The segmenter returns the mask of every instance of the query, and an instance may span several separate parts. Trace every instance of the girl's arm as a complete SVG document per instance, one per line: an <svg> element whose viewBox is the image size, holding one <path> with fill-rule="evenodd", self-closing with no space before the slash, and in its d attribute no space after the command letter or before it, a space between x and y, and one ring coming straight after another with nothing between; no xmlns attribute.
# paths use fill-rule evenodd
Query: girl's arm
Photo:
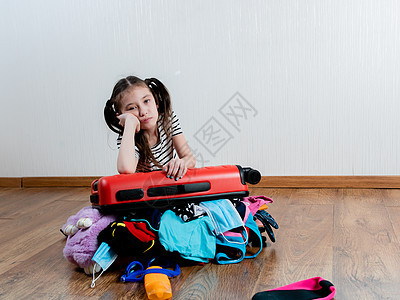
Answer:
<svg viewBox="0 0 400 300"><path fill-rule="evenodd" d="M183 134L179 134L174 136L173 135L172 141L173 139L173 145L180 159L185 161L186 167L189 168L194 168L196 163L195 159L186 140L186 139Z"/></svg>
<svg viewBox="0 0 400 300"><path fill-rule="evenodd" d="M138 119L134 115L126 113L126 114L116 116L120 119L120 123L124 128L124 130L119 151L117 161L117 169L120 174L128 174L135 173L138 161L135 155L135 141L134 139L136 131L137 133L140 129L140 123Z"/></svg>
<svg viewBox="0 0 400 300"><path fill-rule="evenodd" d="M188 168L195 168L196 161L193 155L183 134L180 134L173 136L172 141L173 141L173 145L180 159L174 159L169 162L164 168L167 173L167 177L175 178L173 179L177 180L184 176Z"/></svg>

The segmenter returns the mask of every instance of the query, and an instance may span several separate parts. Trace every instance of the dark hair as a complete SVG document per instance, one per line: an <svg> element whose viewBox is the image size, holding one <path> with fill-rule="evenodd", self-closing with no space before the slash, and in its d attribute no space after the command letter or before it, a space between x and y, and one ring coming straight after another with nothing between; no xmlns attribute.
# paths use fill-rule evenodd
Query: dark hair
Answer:
<svg viewBox="0 0 400 300"><path fill-rule="evenodd" d="M106 123L111 130L121 135L123 134L124 128L119 124L119 120L117 117L117 113L121 113L120 103L125 93L131 88L138 86L143 86L149 88L158 106L159 119L162 123L163 128L169 138L172 134L172 107L169 92L162 82L155 78L150 78L143 80L134 76L129 76L118 81L114 87L110 98L106 103L104 110L104 115ZM146 137L144 136L143 131L138 131L140 132L135 134L136 145L138 148L140 155L139 163L146 164L150 162L159 167L163 167L156 160L153 155Z"/></svg>

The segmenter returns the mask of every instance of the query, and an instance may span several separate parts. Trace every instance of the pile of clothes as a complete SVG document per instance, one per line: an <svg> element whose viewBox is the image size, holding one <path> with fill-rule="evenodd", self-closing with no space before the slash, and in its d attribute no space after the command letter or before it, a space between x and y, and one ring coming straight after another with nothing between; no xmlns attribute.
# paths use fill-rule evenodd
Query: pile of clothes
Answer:
<svg viewBox="0 0 400 300"><path fill-rule="evenodd" d="M185 263L203 264L213 262L220 264L238 263L246 258L254 258L261 252L266 243L266 238L260 234L265 231L272 242L276 242L272 228L278 229L278 225L270 214L266 210L272 200L264 196L252 196L239 199L224 199L187 204L162 210L158 209L146 209L131 211L118 215L103 215L96 208L85 207L75 215L70 217L64 225L61 230L68 237L63 252L64 256L71 262L84 269L85 273L92 274L106 270L117 257L132 257L139 260L151 257L170 257Z"/></svg>

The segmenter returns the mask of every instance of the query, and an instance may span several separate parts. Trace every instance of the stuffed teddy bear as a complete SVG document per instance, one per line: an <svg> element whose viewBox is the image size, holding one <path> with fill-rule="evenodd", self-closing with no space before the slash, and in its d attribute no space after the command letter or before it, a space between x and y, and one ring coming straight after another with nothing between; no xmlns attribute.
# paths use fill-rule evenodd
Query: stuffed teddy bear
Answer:
<svg viewBox="0 0 400 300"><path fill-rule="evenodd" d="M97 238L100 232L105 229L108 225L116 220L115 215L103 215L98 210L91 207L84 207L75 215L70 216L67 221L62 227L61 231L67 236L66 244L63 250L64 257L69 261L84 269L85 273L90 275L96 266L95 272L100 271L98 264L97 266L91 259L99 247Z"/></svg>

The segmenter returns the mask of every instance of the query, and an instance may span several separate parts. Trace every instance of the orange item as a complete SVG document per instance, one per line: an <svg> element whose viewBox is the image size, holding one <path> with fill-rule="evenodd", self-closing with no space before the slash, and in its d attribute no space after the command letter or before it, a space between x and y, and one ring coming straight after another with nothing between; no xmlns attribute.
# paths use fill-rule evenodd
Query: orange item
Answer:
<svg viewBox="0 0 400 300"><path fill-rule="evenodd" d="M268 209L268 206L265 204L264 204L258 209L260 210L264 210Z"/></svg>
<svg viewBox="0 0 400 300"><path fill-rule="evenodd" d="M146 291L147 297L150 299L172 299L172 291L169 279L167 275L160 273L149 273L144 276L144 283ZM147 269L162 269L161 267L157 266L152 266Z"/></svg>

